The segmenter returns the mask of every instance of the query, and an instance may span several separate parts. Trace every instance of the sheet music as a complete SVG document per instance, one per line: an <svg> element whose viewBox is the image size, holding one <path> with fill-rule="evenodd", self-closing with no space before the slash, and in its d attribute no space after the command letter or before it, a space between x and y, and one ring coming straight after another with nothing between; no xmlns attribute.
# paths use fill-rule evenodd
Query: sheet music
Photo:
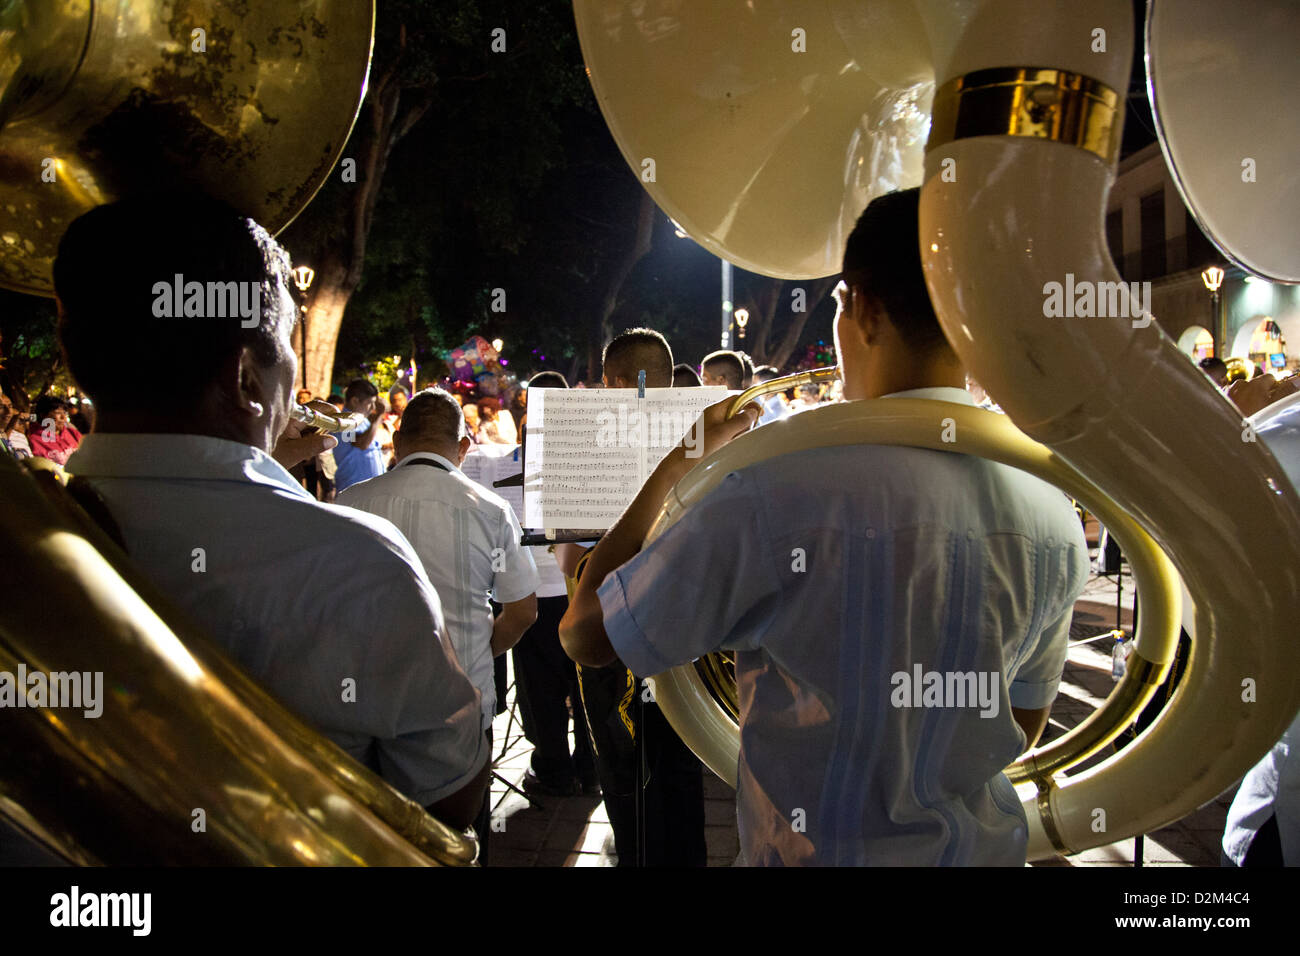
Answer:
<svg viewBox="0 0 1300 956"><path fill-rule="evenodd" d="M517 519L522 524L524 506L522 485L494 487L494 482L521 473L523 466L521 445L492 444L473 445L461 466L462 472L475 483L505 499L511 506Z"/></svg>
<svg viewBox="0 0 1300 956"><path fill-rule="evenodd" d="M581 529L607 529L617 520L658 462L685 437L688 451L700 445L691 427L703 409L728 394L720 388L647 389L645 399L638 399L636 389L538 389L529 395L524 497L524 527L560 530Z"/></svg>

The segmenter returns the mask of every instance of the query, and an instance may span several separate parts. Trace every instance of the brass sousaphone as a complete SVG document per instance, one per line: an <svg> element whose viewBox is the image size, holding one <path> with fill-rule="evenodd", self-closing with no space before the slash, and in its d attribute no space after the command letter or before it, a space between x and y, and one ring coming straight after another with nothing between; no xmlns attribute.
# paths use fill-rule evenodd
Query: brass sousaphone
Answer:
<svg viewBox="0 0 1300 956"><path fill-rule="evenodd" d="M668 499L652 537L731 470L780 453L838 443L892 442L990 456L1044 476L1091 506L1123 542L1142 593L1141 627L1126 680L1091 720L1009 769L1024 799L1031 859L1079 851L1156 829L1195 810L1231 785L1275 743L1300 706L1300 664L1293 641L1300 605L1300 508L1295 491L1267 448L1247 439L1240 416L1145 315L1049 319L1043 306L1048 282L1118 283L1102 231L1107 194L1115 174L1134 36L1130 3L1046 4L1033 0L693 0L576 0L582 47L597 98L622 152L661 208L706 248L754 272L795 279L835 274L848 232L872 196L921 185L921 252L930 292L948 339L969 369L1007 411L1008 422L974 411L956 411L958 442L939 443L932 412L900 399L825 407L752 432L700 463ZM1287 44L1300 30L1300 8L1257 0L1224 10L1209 0L1154 0L1147 22L1148 66L1162 146L1189 205L1222 250L1247 269L1280 281L1300 282L1300 181L1288 176L1300 139L1287 97L1300 81L1300 66ZM680 668L656 679L656 698L684 738L718 772L734 782L738 749L735 724L695 668ZM1123 730L1167 669L1177 635L1180 574L1194 605L1194 649L1179 689L1156 723L1125 749L1084 773L1060 776ZM1244 156L1274 176L1242 177Z"/></svg>
<svg viewBox="0 0 1300 956"><path fill-rule="evenodd" d="M0 815L69 861L86 864L464 864L474 861L475 843L438 822L283 708L227 659L126 560L107 537L57 494L52 502L6 454L0 457L0 671L103 673L102 714L27 706L0 712ZM15 0L0 4L0 285L48 295L56 243L71 220L90 208L148 185L196 184L278 232L309 202L341 155L364 94L375 18L370 0Z"/></svg>

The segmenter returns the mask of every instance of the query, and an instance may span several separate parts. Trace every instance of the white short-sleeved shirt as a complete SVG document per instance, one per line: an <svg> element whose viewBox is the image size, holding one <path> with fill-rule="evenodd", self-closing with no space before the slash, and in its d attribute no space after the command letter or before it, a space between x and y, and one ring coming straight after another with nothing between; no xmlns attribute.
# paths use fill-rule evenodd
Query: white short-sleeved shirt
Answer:
<svg viewBox="0 0 1300 956"><path fill-rule="evenodd" d="M1087 580L1088 558L1083 529L1062 492L1022 472L975 457L914 448L864 445L785 455L730 474L659 539L608 577L599 590L607 633L619 657L637 674L653 674L719 649L736 650L741 719L738 810L742 849L749 864L1024 865L1027 829L1019 801L1002 770L1017 757L1026 741L1009 708L1039 709L1052 702L1063 670L1073 603ZM971 676L954 682L946 706L925 707L928 672ZM963 388L902 391L898 396L973 404ZM982 673L987 707L974 700L959 708L956 691L978 686ZM910 696L895 675L918 676L918 689Z"/></svg>
<svg viewBox="0 0 1300 956"><path fill-rule="evenodd" d="M121 528L130 558L215 641L281 702L399 790L426 806L453 794L473 779L489 756L479 719L479 699L447 640L440 602L412 549L390 523L363 513L316 502L276 461L251 446L201 435L94 434L88 435L68 462L68 471L89 480ZM344 682L352 679L354 700L346 700Z"/></svg>
<svg viewBox="0 0 1300 956"><path fill-rule="evenodd" d="M1228 812L1222 849L1238 866L1242 865L1258 830L1272 816L1276 815L1284 863L1289 866L1300 866L1300 713L1276 745L1245 776ZM1300 405L1293 405L1258 428L1257 437L1267 445L1296 489L1300 489Z"/></svg>
<svg viewBox="0 0 1300 956"><path fill-rule="evenodd" d="M355 485L338 495L338 503L387 518L408 538L441 598L451 640L472 682L481 693L484 725L490 724L495 708L495 686L490 645L494 622L489 597L503 604L522 599L536 592L539 577L531 555L521 544L521 529L507 501L469 479L447 458L428 452L417 452L407 456L385 475ZM440 463L440 468L412 464L418 458Z"/></svg>

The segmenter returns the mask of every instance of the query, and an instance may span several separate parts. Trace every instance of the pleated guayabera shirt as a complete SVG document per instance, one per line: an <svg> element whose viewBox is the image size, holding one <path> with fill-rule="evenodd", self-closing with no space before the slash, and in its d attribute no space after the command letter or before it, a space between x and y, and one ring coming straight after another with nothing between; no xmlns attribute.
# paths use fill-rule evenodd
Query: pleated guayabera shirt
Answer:
<svg viewBox="0 0 1300 956"><path fill-rule="evenodd" d="M620 657L635 673L654 674L720 649L735 650L741 714L738 809L742 853L754 865L1024 865L1028 832L1019 800L1003 772L1026 743L1010 708L1043 708L1052 702L1063 670L1073 603L1087 581L1088 555L1081 525L1064 493L1015 469L966 455L893 446L851 446L784 455L732 473L660 538L606 579L599 591L608 636ZM895 395L936 400L936 429L944 416L942 402L974 404L962 388L926 388Z"/></svg>

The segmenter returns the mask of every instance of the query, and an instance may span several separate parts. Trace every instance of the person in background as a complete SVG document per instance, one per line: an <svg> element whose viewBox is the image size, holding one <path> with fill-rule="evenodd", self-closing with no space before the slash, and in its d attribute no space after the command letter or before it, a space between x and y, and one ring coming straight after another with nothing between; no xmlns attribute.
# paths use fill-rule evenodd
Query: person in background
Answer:
<svg viewBox="0 0 1300 956"><path fill-rule="evenodd" d="M418 392L404 411L402 428L395 437L399 462L390 472L342 491L336 503L388 519L407 537L442 601L448 629L458 658L480 695L482 728L491 740L491 722L497 707L493 660L515 645L537 618L537 573L531 554L521 546L521 529L507 501L469 479L459 470L471 446L465 432L462 411L448 392L434 388ZM490 832L486 799L475 828L485 843ZM503 607L494 618L489 596Z"/></svg>
<svg viewBox="0 0 1300 956"><path fill-rule="evenodd" d="M597 771L621 866L705 866L707 861L704 822L702 765L677 734L654 701L645 699L642 680L658 670L635 673L615 658L595 666L581 665L578 670L582 699L596 755ZM659 332L639 327L625 331L610 342L603 354L603 386L610 388L634 388L643 369L647 388L670 388L674 365L670 346ZM574 544L560 544L554 549L561 569L580 586L591 550ZM645 828L644 839L639 831L637 805L642 805Z"/></svg>
<svg viewBox="0 0 1300 956"><path fill-rule="evenodd" d="M68 458L82 442L82 435L69 421L68 413L69 405L65 400L51 395L41 396L36 405L36 421L28 434L28 438L33 456L45 458L60 465L65 465Z"/></svg>
<svg viewBox="0 0 1300 956"><path fill-rule="evenodd" d="M93 402L84 396L80 398L72 400L69 417L70 422L83 436L88 434L93 430L95 418L95 410Z"/></svg>
<svg viewBox="0 0 1300 956"><path fill-rule="evenodd" d="M493 397L484 397L479 403L481 421L480 436L484 442L511 445L518 444L518 433L513 419L509 411L499 407L499 401Z"/></svg>
<svg viewBox="0 0 1300 956"><path fill-rule="evenodd" d="M762 399L763 413L756 424L762 425L779 420L787 416L789 412L784 392L778 392ZM753 378L755 383L759 384L768 382L780 377L780 371L769 364L755 369Z"/></svg>
<svg viewBox="0 0 1300 956"><path fill-rule="evenodd" d="M700 387L702 383L698 372L686 363L679 363L673 367L673 388L690 387Z"/></svg>
<svg viewBox="0 0 1300 956"><path fill-rule="evenodd" d="M0 436L13 456L19 460L32 457L32 451L27 436L30 417L28 413L18 411L6 395L0 392Z"/></svg>
<svg viewBox="0 0 1300 956"><path fill-rule="evenodd" d="M472 443L477 444L483 444L485 440L482 435L482 422L479 407L476 403L463 400L457 395L458 401L462 402L466 432Z"/></svg>
<svg viewBox="0 0 1300 956"><path fill-rule="evenodd" d="M389 412L383 416L382 421L389 432L395 434L400 427L400 423L403 412L408 403L409 395L405 386L395 383L389 390Z"/></svg>
<svg viewBox="0 0 1300 956"><path fill-rule="evenodd" d="M375 386L365 379L356 379L349 384L345 392L345 411L368 419L369 425L364 432L358 432L352 436L340 436L339 444L332 449L336 465L335 484L338 493L360 482L379 476L385 472L385 458L380 444L381 430L375 426L386 410Z"/></svg>
<svg viewBox="0 0 1300 956"><path fill-rule="evenodd" d="M1227 385L1228 373L1227 365L1218 357L1209 356L1199 361L1198 366L1205 375L1219 388L1223 388Z"/></svg>
<svg viewBox="0 0 1300 956"><path fill-rule="evenodd" d="M754 367L752 359L747 353L741 350L735 350L735 353L740 360L744 369L741 382L741 388L744 389L751 387L754 382Z"/></svg>
<svg viewBox="0 0 1300 956"><path fill-rule="evenodd" d="M1222 865L1250 868L1300 867L1300 712L1295 718L1279 740L1243 778L1227 814L1222 842ZM1292 405L1270 417L1257 428L1256 436L1274 456L1293 486L1300 489L1300 405Z"/></svg>
<svg viewBox="0 0 1300 956"><path fill-rule="evenodd" d="M734 391L741 390L746 372L744 361L734 352L727 350L718 350L707 355L701 363L701 381L704 386L722 386Z"/></svg>

